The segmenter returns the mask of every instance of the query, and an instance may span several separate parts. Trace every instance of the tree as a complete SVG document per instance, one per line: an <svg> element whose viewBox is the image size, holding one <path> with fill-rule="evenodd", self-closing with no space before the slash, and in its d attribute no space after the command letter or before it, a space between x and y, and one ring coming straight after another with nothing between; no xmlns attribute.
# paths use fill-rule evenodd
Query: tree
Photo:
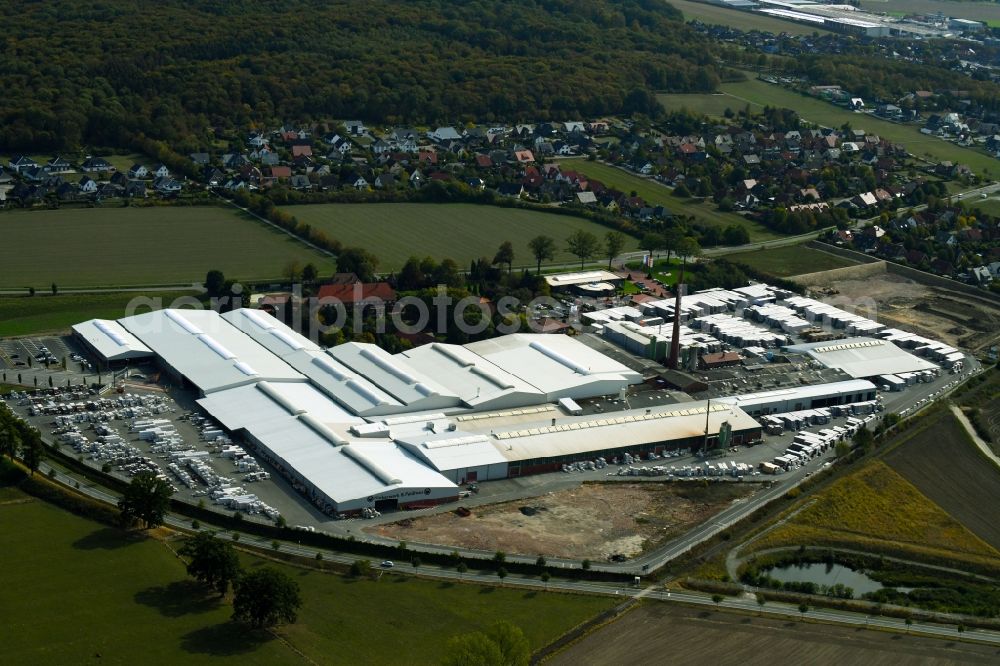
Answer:
<svg viewBox="0 0 1000 666"><path fill-rule="evenodd" d="M540 576L540 580L545 584L545 588L547 589L547 585L549 581L551 578L551 574L547 571L543 571Z"/></svg>
<svg viewBox="0 0 1000 666"><path fill-rule="evenodd" d="M512 270L512 263L514 259L514 252L512 244L510 241L505 241L500 245L492 263L495 265L502 265L506 264L508 267L508 275Z"/></svg>
<svg viewBox="0 0 1000 666"><path fill-rule="evenodd" d="M805 614L809 611L809 606L805 603L804 602L799 605L798 609L800 613L802 618L804 618Z"/></svg>
<svg viewBox="0 0 1000 666"><path fill-rule="evenodd" d="M206 275L204 286L207 295L211 298L221 296L226 282L224 274L218 270L209 270Z"/></svg>
<svg viewBox="0 0 1000 666"><path fill-rule="evenodd" d="M313 284L318 278L318 268L312 263L307 263L303 268L301 274L302 281L307 284Z"/></svg>
<svg viewBox="0 0 1000 666"><path fill-rule="evenodd" d="M553 259L555 255L555 240L548 236L540 235L533 238L529 241L528 245L536 261L536 272L540 274L540 266L543 261Z"/></svg>
<svg viewBox="0 0 1000 666"><path fill-rule="evenodd" d="M500 580L502 586L504 578L508 575L508 573L505 567L502 566L497 569L496 574Z"/></svg>
<svg viewBox="0 0 1000 666"><path fill-rule="evenodd" d="M51 292L53 296L57 295L58 293L58 289L57 284L53 282L51 285Z"/></svg>
<svg viewBox="0 0 1000 666"><path fill-rule="evenodd" d="M724 599L724 597L720 594L714 594L711 598L713 602L717 605L721 604L721 603Z"/></svg>
<svg viewBox="0 0 1000 666"><path fill-rule="evenodd" d="M542 555L540 554L536 560L536 566L541 567L545 567L547 563L546 558Z"/></svg>
<svg viewBox="0 0 1000 666"><path fill-rule="evenodd" d="M756 601L759 607L761 614L764 606L765 606L767 600L763 593L757 591L756 596Z"/></svg>
<svg viewBox="0 0 1000 666"><path fill-rule="evenodd" d="M27 439L22 448L23 463L27 466L32 476L38 470L43 454L43 447L37 432L31 431L32 433Z"/></svg>
<svg viewBox="0 0 1000 666"><path fill-rule="evenodd" d="M242 575L235 584L235 594L233 602L233 619L244 622L255 628L271 627L281 623L294 623L297 618L297 612L301 605L299 584L287 575L271 567L265 567Z"/></svg>
<svg viewBox="0 0 1000 666"><path fill-rule="evenodd" d="M197 580L209 586L221 595L225 595L231 583L237 580L241 571L238 554L232 544L218 539L214 532L202 531L186 542L179 551L181 555L190 558L187 567L188 574Z"/></svg>
<svg viewBox="0 0 1000 666"><path fill-rule="evenodd" d="M473 664L477 666L526 666L530 663L531 653L530 644L520 628L508 622L501 621L496 623L486 632L475 632L453 637L448 643L447 656L444 663L447 666L468 666Z"/></svg>
<svg viewBox="0 0 1000 666"><path fill-rule="evenodd" d="M664 236L657 233L647 233L640 239L639 248L647 252L652 256L654 256L664 247Z"/></svg>
<svg viewBox="0 0 1000 666"><path fill-rule="evenodd" d="M353 577L361 577L370 575L371 569L371 564L369 560L365 559L356 560L351 564L350 571L350 575Z"/></svg>
<svg viewBox="0 0 1000 666"><path fill-rule="evenodd" d="M835 446L835 453L837 459L846 459L850 455L851 449L850 444L844 441L839 441Z"/></svg>
<svg viewBox="0 0 1000 666"><path fill-rule="evenodd" d="M467 573L468 568L467 564L463 561L461 561L456 565L456 570L463 578L466 571Z"/></svg>
<svg viewBox="0 0 1000 666"><path fill-rule="evenodd" d="M139 520L146 529L162 525L172 492L170 485L164 480L157 477L155 473L148 471L144 471L137 474L126 488L118 503L122 521L126 526Z"/></svg>
<svg viewBox="0 0 1000 666"><path fill-rule="evenodd" d="M295 283L300 277L302 273L302 268L301 264L298 260L292 259L287 262L284 267L281 275L286 278L291 283Z"/></svg>
<svg viewBox="0 0 1000 666"><path fill-rule="evenodd" d="M599 240L595 235L587 231L581 229L576 231L567 239L568 251L572 254L580 259L582 269L586 260L595 256L599 246Z"/></svg>
<svg viewBox="0 0 1000 666"><path fill-rule="evenodd" d="M344 248L337 257L337 271L341 273L353 273L357 275L362 282L373 282L376 278L375 272L378 265L378 258L373 254L362 248Z"/></svg>
<svg viewBox="0 0 1000 666"><path fill-rule="evenodd" d="M493 561L499 564L503 564L506 559L506 555L504 551L499 550L494 553Z"/></svg>
<svg viewBox="0 0 1000 666"><path fill-rule="evenodd" d="M411 559L411 564L414 570L417 571L423 562L419 556L413 556Z"/></svg>
<svg viewBox="0 0 1000 666"><path fill-rule="evenodd" d="M613 259L621 253L625 246L626 242L625 235L618 231L609 231L605 236L605 245L609 260L608 268L611 269Z"/></svg>
<svg viewBox="0 0 1000 666"><path fill-rule="evenodd" d="M584 559L581 563L581 568L586 571L590 569L591 567L591 561L588 559Z"/></svg>

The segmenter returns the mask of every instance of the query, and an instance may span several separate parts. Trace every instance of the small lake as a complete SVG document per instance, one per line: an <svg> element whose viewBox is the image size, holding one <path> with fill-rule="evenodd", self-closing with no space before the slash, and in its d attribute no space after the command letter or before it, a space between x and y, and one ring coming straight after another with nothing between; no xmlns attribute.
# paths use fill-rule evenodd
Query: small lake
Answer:
<svg viewBox="0 0 1000 666"><path fill-rule="evenodd" d="M774 579L783 582L810 582L819 585L831 586L840 584L853 589L855 598L859 597L865 593L878 591L883 588L882 584L860 572L839 564L828 565L824 563L810 563L799 565L792 564L766 570L762 572ZM901 592L909 592L910 588L894 588Z"/></svg>

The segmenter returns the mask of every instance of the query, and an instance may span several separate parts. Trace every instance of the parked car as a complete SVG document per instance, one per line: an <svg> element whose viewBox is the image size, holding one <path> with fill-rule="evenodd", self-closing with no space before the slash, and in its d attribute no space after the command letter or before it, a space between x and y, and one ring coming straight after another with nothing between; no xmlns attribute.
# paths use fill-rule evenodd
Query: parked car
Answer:
<svg viewBox="0 0 1000 666"><path fill-rule="evenodd" d="M384 568L393 568L394 566L394 562L389 560L386 560L382 561L380 566Z"/></svg>

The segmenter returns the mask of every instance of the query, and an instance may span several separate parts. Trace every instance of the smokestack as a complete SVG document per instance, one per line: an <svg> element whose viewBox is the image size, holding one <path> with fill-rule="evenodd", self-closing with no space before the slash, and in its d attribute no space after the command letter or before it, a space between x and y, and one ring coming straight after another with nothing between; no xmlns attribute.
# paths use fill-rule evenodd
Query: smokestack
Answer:
<svg viewBox="0 0 1000 666"><path fill-rule="evenodd" d="M678 281L675 286L675 298L673 324L671 347L668 363L668 367L675 370L679 368L679 354L680 350L679 339L679 334L681 311L681 296L683 285L684 272L682 266Z"/></svg>

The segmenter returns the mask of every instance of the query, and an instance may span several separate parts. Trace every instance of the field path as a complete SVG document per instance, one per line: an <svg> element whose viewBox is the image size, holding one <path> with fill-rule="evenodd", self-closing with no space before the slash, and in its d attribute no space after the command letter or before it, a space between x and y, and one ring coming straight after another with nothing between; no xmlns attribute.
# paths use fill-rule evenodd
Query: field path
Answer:
<svg viewBox="0 0 1000 666"><path fill-rule="evenodd" d="M957 405L951 404L949 406L952 412L958 420L984 456L987 458L1000 469L1000 457L996 456L985 441L981 439L969 420Z"/></svg>

